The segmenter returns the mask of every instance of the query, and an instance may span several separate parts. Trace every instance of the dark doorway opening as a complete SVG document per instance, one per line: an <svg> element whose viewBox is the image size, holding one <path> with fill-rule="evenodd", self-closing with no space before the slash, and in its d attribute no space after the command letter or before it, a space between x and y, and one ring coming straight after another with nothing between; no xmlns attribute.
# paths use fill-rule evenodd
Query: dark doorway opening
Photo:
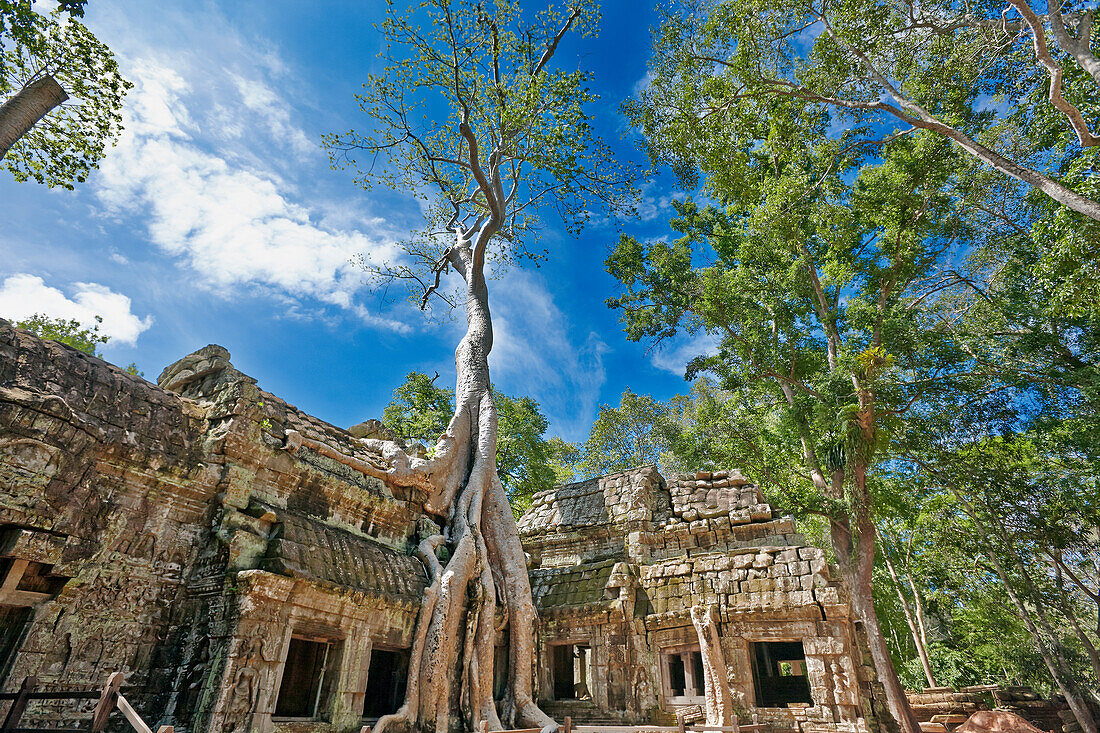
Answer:
<svg viewBox="0 0 1100 733"><path fill-rule="evenodd" d="M406 651L374 648L371 653L364 699L363 718L376 718L396 712L404 701L407 680L409 655Z"/></svg>
<svg viewBox="0 0 1100 733"><path fill-rule="evenodd" d="M753 674L756 691L756 706L761 707L785 707L789 704L813 704L808 677L806 671L804 648L801 641L783 641L779 642L753 642Z"/></svg>
<svg viewBox="0 0 1100 733"><path fill-rule="evenodd" d="M590 699L591 668L590 664L591 650L588 645L561 644L552 646L552 666L554 699L560 700L581 699Z"/></svg>
<svg viewBox="0 0 1100 733"><path fill-rule="evenodd" d="M318 718L327 706L328 686L327 673L330 668L335 668L335 643L294 637L290 642L274 713L274 717L297 718Z"/></svg>
<svg viewBox="0 0 1100 733"><path fill-rule="evenodd" d="M705 697L705 682L701 652L691 648L682 648L677 650L663 652L661 658L664 670L664 695L666 699L681 704Z"/></svg>

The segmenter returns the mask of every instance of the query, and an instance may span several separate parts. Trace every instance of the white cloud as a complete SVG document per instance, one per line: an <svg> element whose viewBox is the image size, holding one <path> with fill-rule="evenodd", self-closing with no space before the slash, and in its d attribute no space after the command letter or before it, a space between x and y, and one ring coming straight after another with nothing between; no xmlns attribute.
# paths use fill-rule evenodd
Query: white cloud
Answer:
<svg viewBox="0 0 1100 733"><path fill-rule="evenodd" d="M19 273L7 277L0 286L0 316L10 320L21 320L38 313L54 318L76 320L89 327L95 324L95 316L102 317L100 332L117 342L133 345L140 334L149 329L153 321L151 316L140 318L131 311L131 298L96 283L75 282L71 285L72 297L68 297L59 289L46 285L42 278L31 274Z"/></svg>
<svg viewBox="0 0 1100 733"><path fill-rule="evenodd" d="M271 73L271 59L235 40L213 45L229 49L224 59L188 54L160 55L148 48L132 47L122 60L126 76L136 84L127 97L125 129L96 179L96 193L114 215L140 217L152 243L195 273L189 283L231 298L244 289L261 289L279 297L291 297L308 312L310 301L343 309L372 326L406 332L410 326L393 317L382 317L356 301L368 278L352 260L361 255L371 262L393 261L401 255L384 219L359 217L356 227L333 226L326 215L335 202L313 200L295 184L295 158L322 155L316 143L291 121L291 106L264 77Z"/></svg>
<svg viewBox="0 0 1100 733"><path fill-rule="evenodd" d="M655 367L680 377L684 376L687 364L696 357L716 353L720 344L720 339L714 334L702 332L697 334L678 336L656 348L650 353L650 362Z"/></svg>
<svg viewBox="0 0 1100 733"><path fill-rule="evenodd" d="M568 440L580 440L586 436L598 405L599 394L606 377L602 356L609 348L594 331L578 340L571 332L568 320L540 279L530 272L513 268L504 278L494 281L489 300L493 311L494 344L489 361L494 380L506 393L531 396L539 401L552 424L552 430Z"/></svg>

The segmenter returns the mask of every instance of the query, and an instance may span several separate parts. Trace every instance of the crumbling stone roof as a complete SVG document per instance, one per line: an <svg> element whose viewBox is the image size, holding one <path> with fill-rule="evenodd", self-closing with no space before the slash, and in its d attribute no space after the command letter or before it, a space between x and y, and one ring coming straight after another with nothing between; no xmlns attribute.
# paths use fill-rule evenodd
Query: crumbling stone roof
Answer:
<svg viewBox="0 0 1100 733"><path fill-rule="evenodd" d="M617 562L615 559L599 562L589 563L582 566L544 568L533 569L530 574L532 585L532 591L536 604L541 608L594 604L606 600L605 589Z"/></svg>
<svg viewBox="0 0 1100 733"><path fill-rule="evenodd" d="M542 532L587 528L603 525L668 517L669 495L662 478L655 466L648 465L579 482L562 485L538 492L533 496L531 506L518 522L521 535L530 535Z"/></svg>
<svg viewBox="0 0 1100 733"><path fill-rule="evenodd" d="M533 531L551 526L562 528L585 527L608 523L609 519L605 502L604 492L601 483L602 476L592 479L563 485L535 493L530 507L519 521L519 528L521 533Z"/></svg>
<svg viewBox="0 0 1100 733"><path fill-rule="evenodd" d="M422 599L427 582L421 563L415 558L310 518L283 513L275 535L269 542L266 555L259 566L264 570L292 577L324 582L378 595L404 598L417 603Z"/></svg>

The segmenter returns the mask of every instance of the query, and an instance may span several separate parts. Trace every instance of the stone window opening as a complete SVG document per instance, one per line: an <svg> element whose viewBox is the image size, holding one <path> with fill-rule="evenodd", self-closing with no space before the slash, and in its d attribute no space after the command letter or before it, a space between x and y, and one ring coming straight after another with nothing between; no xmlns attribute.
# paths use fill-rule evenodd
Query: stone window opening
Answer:
<svg viewBox="0 0 1100 733"><path fill-rule="evenodd" d="M552 654L552 669L554 700L590 700L592 684L591 649L588 644L557 644L551 646Z"/></svg>
<svg viewBox="0 0 1100 733"><path fill-rule="evenodd" d="M681 704L693 704L705 700L705 687L702 655L697 645L662 651L661 656L662 680L664 696L669 702Z"/></svg>
<svg viewBox="0 0 1100 733"><path fill-rule="evenodd" d="M805 661L804 647L802 641L769 641L752 643L752 669L755 688L756 706L761 707L786 707L792 704L814 704L811 694Z"/></svg>
<svg viewBox="0 0 1100 733"><path fill-rule="evenodd" d="M323 717L327 709L335 673L338 669L339 641L297 636L291 636L273 717L280 718L317 720Z"/></svg>
<svg viewBox="0 0 1100 733"><path fill-rule="evenodd" d="M363 719L376 719L388 714L397 712L404 700L407 682L409 658L408 650L373 647L371 651L364 697L364 706L362 715Z"/></svg>

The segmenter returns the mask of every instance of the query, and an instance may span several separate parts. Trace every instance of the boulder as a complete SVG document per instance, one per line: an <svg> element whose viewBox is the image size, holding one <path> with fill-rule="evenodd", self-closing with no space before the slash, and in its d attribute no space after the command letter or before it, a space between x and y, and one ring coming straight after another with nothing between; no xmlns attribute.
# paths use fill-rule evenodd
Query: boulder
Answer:
<svg viewBox="0 0 1100 733"><path fill-rule="evenodd" d="M1019 716L1003 710L995 710L991 711L979 711L975 713L962 725L956 729L956 733L1042 733L1044 732Z"/></svg>

